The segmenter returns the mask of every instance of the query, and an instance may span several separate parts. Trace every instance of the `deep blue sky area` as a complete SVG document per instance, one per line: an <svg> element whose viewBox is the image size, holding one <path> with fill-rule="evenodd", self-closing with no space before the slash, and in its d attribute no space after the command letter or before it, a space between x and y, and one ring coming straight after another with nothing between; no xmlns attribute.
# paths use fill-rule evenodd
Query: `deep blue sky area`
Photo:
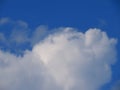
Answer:
<svg viewBox="0 0 120 90"><path fill-rule="evenodd" d="M91 28L99 28L108 33L108 36L117 38L118 40L117 48L118 54L118 60L117 64L113 66L113 78L111 83L103 87L103 90L108 90L115 81L120 80L120 55L119 57L120 49L120 42L119 44L120 36L120 1L118 0L0 0L0 18L4 17L8 17L14 20L22 20L28 23L29 27L33 29L40 25L46 25L50 28L63 27L67 26L72 27L78 28L80 30L84 32L88 29ZM5 31L3 32L7 32L9 31Z"/></svg>
<svg viewBox="0 0 120 90"><path fill-rule="evenodd" d="M29 23L31 27L35 27L42 24L45 25L49 25L47 26L51 27L68 26L77 27L81 29L87 29L90 27L98 27L107 29L107 26L101 24L107 23L106 24L111 28L117 29L119 26L118 24L120 20L118 6L114 0L114 2L111 0L58 0L28 0L14 0L8 1L10 0L4 0L3 4L2 5L0 13L0 17L9 17L13 19L17 19L24 20ZM114 22L114 26L113 24Z"/></svg>

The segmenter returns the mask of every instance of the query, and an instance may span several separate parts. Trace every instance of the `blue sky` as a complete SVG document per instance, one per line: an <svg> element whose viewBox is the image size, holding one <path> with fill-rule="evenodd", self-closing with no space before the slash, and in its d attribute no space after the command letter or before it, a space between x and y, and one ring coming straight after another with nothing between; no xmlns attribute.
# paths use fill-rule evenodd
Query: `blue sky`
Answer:
<svg viewBox="0 0 120 90"><path fill-rule="evenodd" d="M117 62L116 64L112 66L112 81L106 85L104 86L102 90L110 90L110 89L114 84L116 82L119 80L120 80L120 55L119 57L120 49L120 43L119 45L120 33L120 5L119 7L120 1L118 0L58 0L18 0L4 0L0 1L0 18L9 18L14 21L20 20L26 22L27 22L29 28L26 29L30 31L28 32L31 33L35 31L36 27L40 26L38 25L43 25L48 26L49 29L47 30L52 30L52 28L67 27L71 27L76 28L81 32L86 32L87 29L92 28L98 28L104 31L108 34L109 37L112 37L117 38L118 42L117 47ZM10 35L10 32L12 32L11 26L9 25L8 25L4 27L0 27L0 31L1 33L5 33L6 37ZM29 48L29 47L28 43L21 46L21 45L15 48L19 48L19 47L24 49ZM2 44L2 42L1 45L2 47L8 47L3 45ZM14 48L10 48L10 50L12 49Z"/></svg>

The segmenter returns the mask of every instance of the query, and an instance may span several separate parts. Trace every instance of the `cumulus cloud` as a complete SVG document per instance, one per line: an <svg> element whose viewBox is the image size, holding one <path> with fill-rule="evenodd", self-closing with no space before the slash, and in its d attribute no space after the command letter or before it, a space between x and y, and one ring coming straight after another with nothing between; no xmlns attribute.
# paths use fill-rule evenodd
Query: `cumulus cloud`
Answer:
<svg viewBox="0 0 120 90"><path fill-rule="evenodd" d="M110 82L112 76L111 65L115 63L116 59L116 48L115 50L116 40L113 38L109 38L106 33L98 29L90 29L84 33L76 31L74 28L70 28L69 27L65 28L59 28L62 29L58 31L53 34L51 34L44 39L40 41L34 45L31 51L30 50L26 50L23 55L24 56L17 56L8 52L0 51L0 90L97 90L105 84L109 82Z"/></svg>

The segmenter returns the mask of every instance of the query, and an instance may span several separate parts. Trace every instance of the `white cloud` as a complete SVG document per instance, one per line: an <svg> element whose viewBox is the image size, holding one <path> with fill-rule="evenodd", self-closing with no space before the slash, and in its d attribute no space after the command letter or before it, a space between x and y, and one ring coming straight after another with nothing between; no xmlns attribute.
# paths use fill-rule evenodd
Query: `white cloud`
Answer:
<svg viewBox="0 0 120 90"><path fill-rule="evenodd" d="M116 49L115 51L116 40L107 36L106 33L98 29L90 29L84 33L80 32L78 32L73 28L62 28L62 30L53 34L50 35L35 45L33 47L32 51L25 51L23 57L18 57L10 53L1 51L0 54L0 89L3 90L97 90L103 85L109 82L110 82L112 76L110 75L112 74L111 69L111 65L115 63L116 57Z"/></svg>

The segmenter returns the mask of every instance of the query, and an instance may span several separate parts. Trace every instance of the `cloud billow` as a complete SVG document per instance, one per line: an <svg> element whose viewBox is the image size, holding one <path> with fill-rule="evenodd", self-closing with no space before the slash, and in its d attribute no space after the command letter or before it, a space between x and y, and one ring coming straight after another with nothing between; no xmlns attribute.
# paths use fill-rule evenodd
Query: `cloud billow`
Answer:
<svg viewBox="0 0 120 90"><path fill-rule="evenodd" d="M0 90L97 90L110 81L112 77L111 65L115 63L116 61L116 39L112 38L109 38L106 33L98 29L90 29L84 33L76 31L74 28L65 27L67 28L60 28L60 31L57 31L49 35L44 39L38 42L34 45L33 46L32 50L25 50L23 56L17 56L13 54L6 51L6 52L1 50L0 53Z"/></svg>

